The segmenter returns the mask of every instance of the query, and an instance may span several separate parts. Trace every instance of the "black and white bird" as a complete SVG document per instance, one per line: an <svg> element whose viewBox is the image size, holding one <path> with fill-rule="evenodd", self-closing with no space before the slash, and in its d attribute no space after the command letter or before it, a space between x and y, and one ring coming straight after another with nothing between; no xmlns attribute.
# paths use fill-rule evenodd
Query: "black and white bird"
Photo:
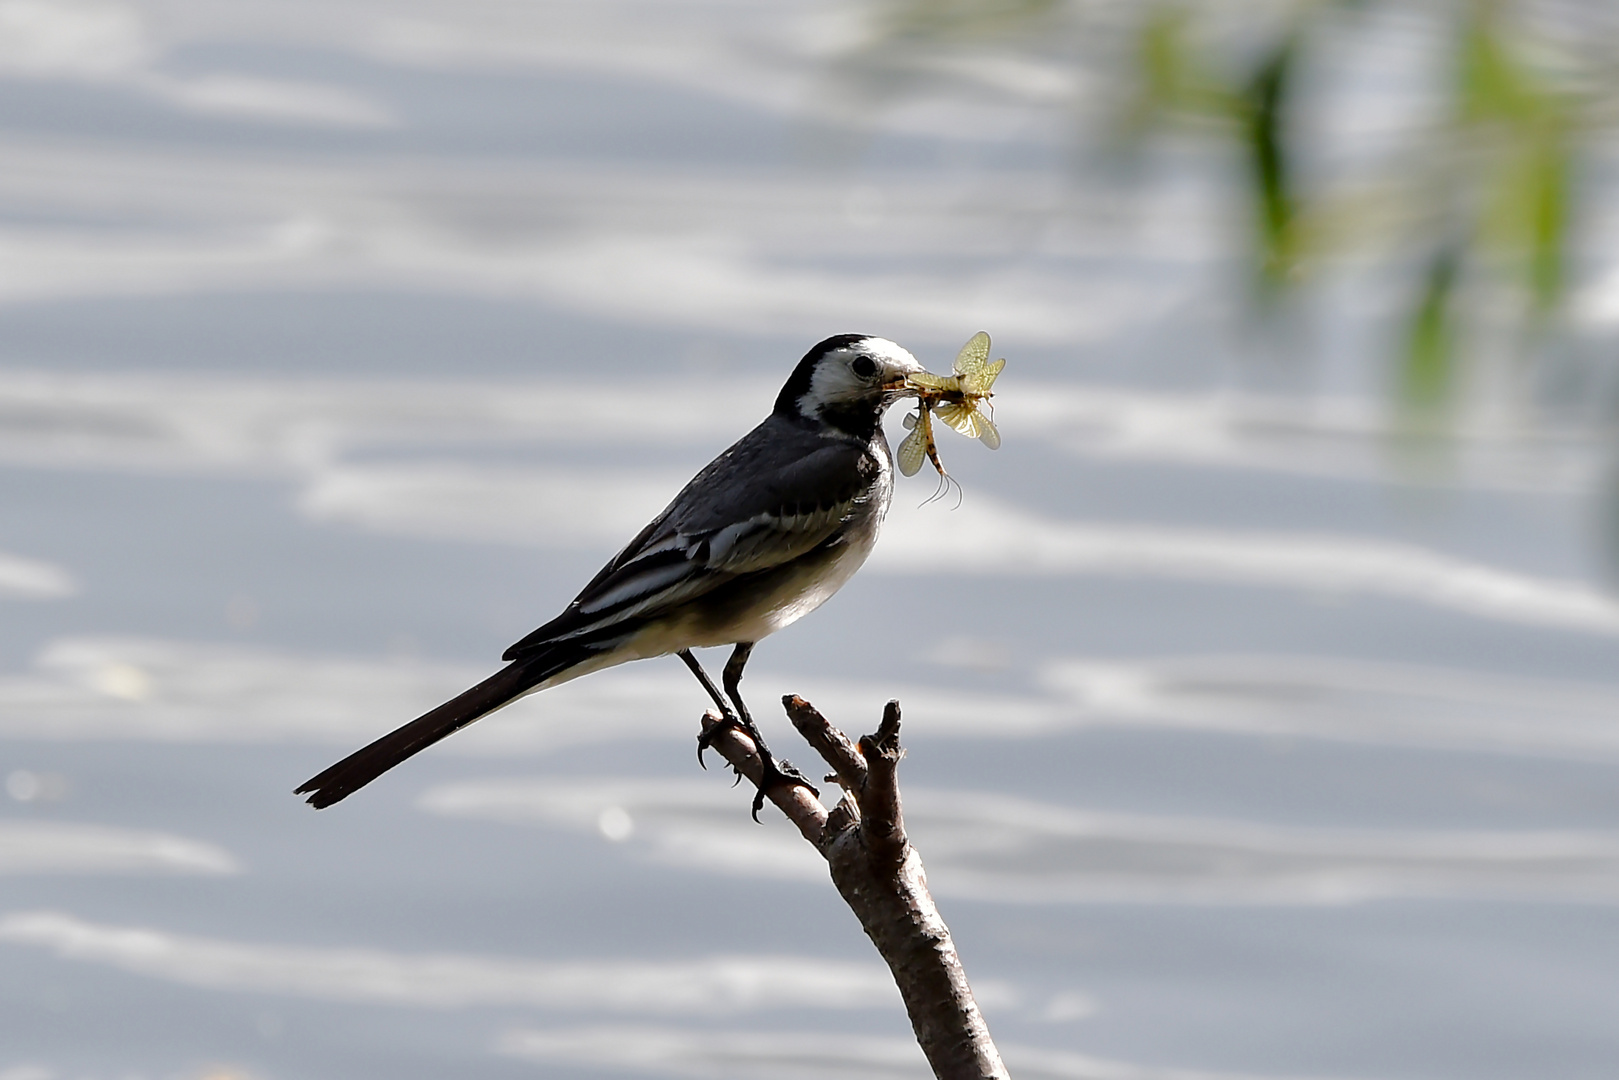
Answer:
<svg viewBox="0 0 1619 1080"><path fill-rule="evenodd" d="M767 419L698 473L660 514L595 576L563 612L505 651L506 668L332 766L297 788L318 809L337 802L428 746L525 695L628 661L675 654L688 665L727 720L753 736L767 770L754 809L771 783L806 782L793 771L781 772L760 739L738 688L754 643L820 607L861 567L875 544L892 492L894 468L881 421L887 408L908 393L907 377L924 370L909 351L884 338L847 334L829 338L812 348L792 371ZM692 648L734 645L723 672L724 698L691 652Z"/></svg>

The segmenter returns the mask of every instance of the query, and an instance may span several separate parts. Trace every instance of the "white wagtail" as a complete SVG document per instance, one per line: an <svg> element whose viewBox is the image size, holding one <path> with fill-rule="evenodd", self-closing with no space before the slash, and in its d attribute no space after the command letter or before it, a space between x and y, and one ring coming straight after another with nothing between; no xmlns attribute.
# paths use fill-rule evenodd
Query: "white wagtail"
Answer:
<svg viewBox="0 0 1619 1080"><path fill-rule="evenodd" d="M885 409L908 393L907 377L924 370L907 350L883 338L846 334L824 340L806 354L782 388L770 416L696 475L665 509L601 570L563 612L505 651L508 667L332 766L296 789L316 808L328 807L435 742L521 697L619 663L675 653L687 664L727 720L754 738L767 772L754 804L755 815L770 784L787 781L808 784L789 765L784 772L771 758L740 695L739 684L754 643L812 611L836 592L864 562L876 541L893 487L892 457L881 425ZM692 653L691 648L735 645L723 672L724 698Z"/></svg>

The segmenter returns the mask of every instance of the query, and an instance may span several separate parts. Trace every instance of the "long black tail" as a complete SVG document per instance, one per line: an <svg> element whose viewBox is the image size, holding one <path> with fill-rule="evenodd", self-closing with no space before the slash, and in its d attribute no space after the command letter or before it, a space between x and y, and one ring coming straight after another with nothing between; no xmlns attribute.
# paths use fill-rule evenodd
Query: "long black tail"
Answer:
<svg viewBox="0 0 1619 1080"><path fill-rule="evenodd" d="M516 661L443 704L362 748L304 783L294 793L308 795L308 803L318 809L334 804L418 752L506 704L538 684L580 662L587 650L568 649L565 656L553 650Z"/></svg>

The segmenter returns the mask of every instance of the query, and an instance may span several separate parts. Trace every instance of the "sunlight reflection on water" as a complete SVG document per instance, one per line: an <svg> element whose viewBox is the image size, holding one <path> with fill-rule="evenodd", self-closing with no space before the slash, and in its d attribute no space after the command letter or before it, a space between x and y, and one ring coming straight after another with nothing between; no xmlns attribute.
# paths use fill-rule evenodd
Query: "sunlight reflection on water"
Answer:
<svg viewBox="0 0 1619 1080"><path fill-rule="evenodd" d="M966 492L957 511L902 483L877 556L836 602L761 648L747 687L774 740L786 727L764 702L800 690L851 730L904 700L910 823L1014 1074L1067 1080L1410 1075L1463 1078L1597 1074L1616 1054L1619 686L1613 659L1619 612L1588 528L1608 435L1502 405L1463 416L1432 460L1401 464L1400 432L1352 349L1386 299L1362 282L1273 368L1233 307L1234 240L1207 209L1225 174L1192 158L1152 163L1162 200L1064 155L1083 78L1063 66L995 56L972 70L979 97L919 94L855 130L828 105L839 58L864 32L859 6L723 4L208 4L0 2L0 775L4 775L0 1080L109 1076L509 1076L516 1062L550 1075L923 1076L889 983L827 888L824 865L780 822L748 822L745 795L690 760L701 695L672 661L606 672L517 704L319 816L289 794L302 777L488 673L502 649L548 616L706 460L763 416L791 362L826 334L856 329L901 339L936 369L980 327L1010 359L997 399L1001 452L947 435L940 448ZM1598 274L1571 305L1585 328L1609 328L1618 276ZM1347 137L1369 137L1394 106L1380 99Z"/></svg>

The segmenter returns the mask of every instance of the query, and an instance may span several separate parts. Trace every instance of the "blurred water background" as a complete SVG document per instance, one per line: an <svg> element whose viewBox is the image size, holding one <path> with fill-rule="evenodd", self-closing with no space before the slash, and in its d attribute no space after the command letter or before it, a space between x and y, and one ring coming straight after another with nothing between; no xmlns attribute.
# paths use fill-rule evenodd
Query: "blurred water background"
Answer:
<svg viewBox="0 0 1619 1080"><path fill-rule="evenodd" d="M621 668L520 703L318 815L290 794L300 780L490 671L503 648L549 617L695 470L763 416L792 363L819 338L849 330L897 338L936 371L980 328L1010 361L997 397L1001 452L940 434L964 498L931 502L929 473L904 483L872 564L824 610L761 646L747 688L779 750L803 758L771 701L797 691L851 731L871 728L889 696L905 702L909 824L1014 1077L1108 1080L1611 1077L1619 1066L1619 599L1611 590L1619 216L1614 215L1615 18L1606 4L1114 4L1025 0L871 3L62 0L2 0L0 26L0 1080L925 1076L894 989L808 847L691 756L702 696L675 659Z"/></svg>

